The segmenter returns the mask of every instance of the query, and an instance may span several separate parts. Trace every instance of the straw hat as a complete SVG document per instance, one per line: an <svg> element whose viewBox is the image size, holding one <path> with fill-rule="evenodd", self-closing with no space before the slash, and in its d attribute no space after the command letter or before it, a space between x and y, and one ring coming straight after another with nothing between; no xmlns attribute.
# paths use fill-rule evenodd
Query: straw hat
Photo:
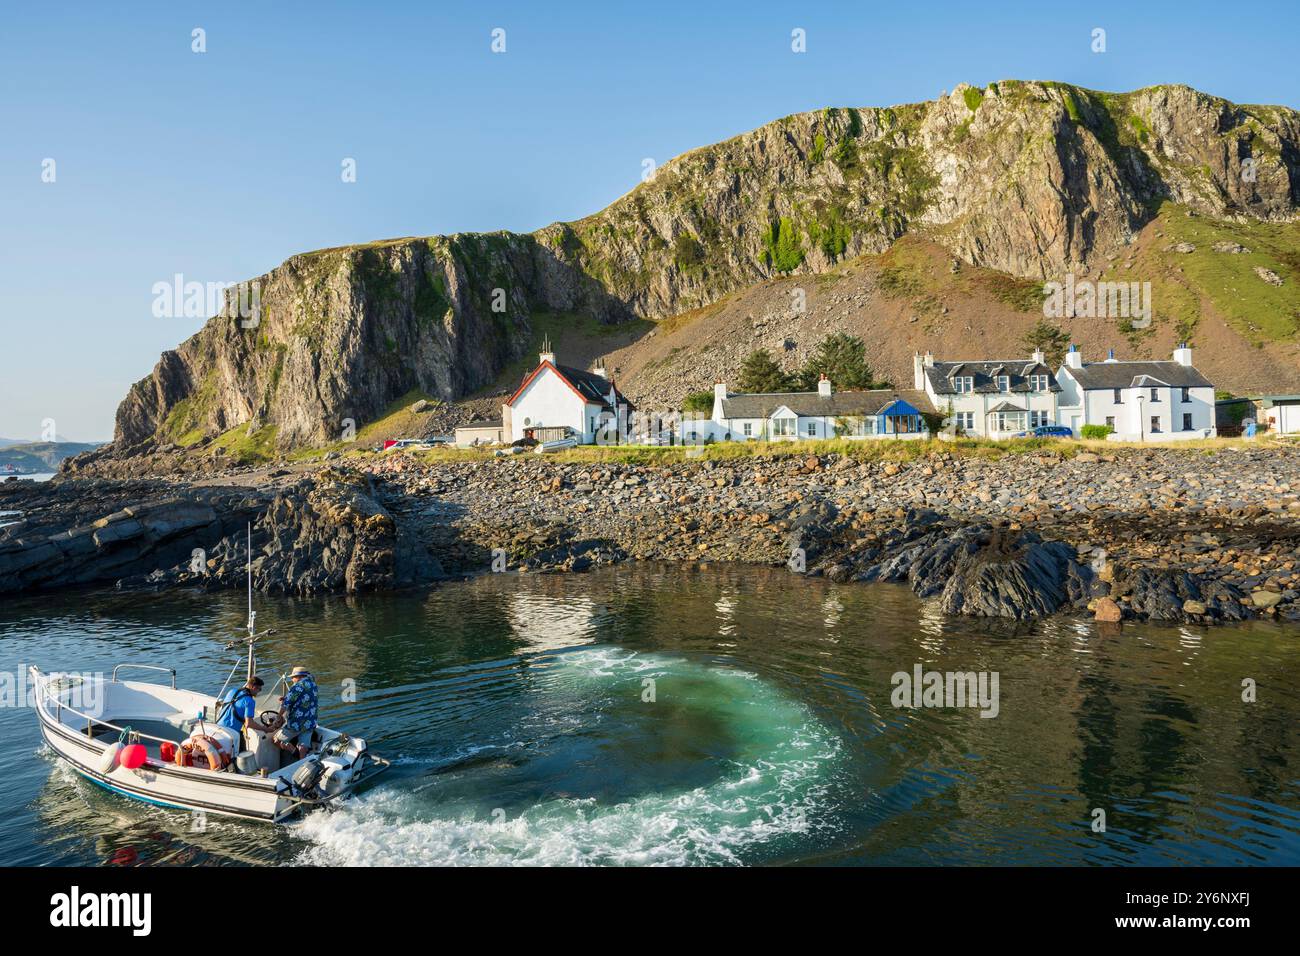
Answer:
<svg viewBox="0 0 1300 956"><path fill-rule="evenodd" d="M289 676L291 678L303 676L311 676L310 670L303 666L295 666L292 670Z"/></svg>

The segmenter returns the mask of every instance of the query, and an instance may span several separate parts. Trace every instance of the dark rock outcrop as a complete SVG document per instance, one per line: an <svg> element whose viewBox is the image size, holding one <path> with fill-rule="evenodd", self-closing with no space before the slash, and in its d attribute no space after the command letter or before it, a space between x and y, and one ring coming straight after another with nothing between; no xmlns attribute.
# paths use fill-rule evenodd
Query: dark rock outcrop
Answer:
<svg viewBox="0 0 1300 956"><path fill-rule="evenodd" d="M1024 619L1051 615L1064 605L1084 603L1092 588L1092 571L1076 562L1073 549L1059 542L1045 542L1035 533L1010 534L989 525L976 525L953 531L945 527L928 532L921 542L910 545L861 573L860 580L906 581L920 597L936 597L945 613Z"/></svg>
<svg viewBox="0 0 1300 956"><path fill-rule="evenodd" d="M6 496L5 505L24 504L24 519L0 530L0 592L37 591L84 584L225 587L244 586L248 554L247 533L251 524L253 584L257 589L304 594L335 591L353 593L424 583L442 575L437 560L412 541L399 544L399 525L372 493L365 476L330 471L275 491L168 488L145 482L106 486L112 491L105 500L92 493L95 483L69 482L41 486L21 498Z"/></svg>

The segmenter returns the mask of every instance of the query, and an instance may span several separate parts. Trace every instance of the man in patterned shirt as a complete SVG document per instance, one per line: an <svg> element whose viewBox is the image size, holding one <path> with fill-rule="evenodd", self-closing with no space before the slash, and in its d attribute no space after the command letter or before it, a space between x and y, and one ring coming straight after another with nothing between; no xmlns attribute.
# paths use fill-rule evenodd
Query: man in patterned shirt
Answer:
<svg viewBox="0 0 1300 956"><path fill-rule="evenodd" d="M296 752L297 759L303 759L310 751L312 736L317 724L318 692L312 675L305 667L295 666L289 677L290 687L281 700L280 715L283 721L272 739L283 750Z"/></svg>

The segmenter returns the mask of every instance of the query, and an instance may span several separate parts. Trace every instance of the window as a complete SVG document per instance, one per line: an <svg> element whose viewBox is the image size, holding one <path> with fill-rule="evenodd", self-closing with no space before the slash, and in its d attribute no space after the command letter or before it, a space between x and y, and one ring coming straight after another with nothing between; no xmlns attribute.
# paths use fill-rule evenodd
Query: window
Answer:
<svg viewBox="0 0 1300 956"><path fill-rule="evenodd" d="M796 434L796 420L793 418L779 418L773 420L773 435L780 437L794 437Z"/></svg>
<svg viewBox="0 0 1300 956"><path fill-rule="evenodd" d="M1031 428L1043 426L1050 424L1047 410L1037 411L1031 410L1029 416Z"/></svg>
<svg viewBox="0 0 1300 956"><path fill-rule="evenodd" d="M1159 388L1152 387L1150 390L1150 401L1154 403L1160 401L1159 392Z"/></svg>
<svg viewBox="0 0 1300 956"><path fill-rule="evenodd" d="M1113 403L1118 404L1123 404L1123 394L1122 389L1116 387L1113 391Z"/></svg>
<svg viewBox="0 0 1300 956"><path fill-rule="evenodd" d="M1193 417L1191 413L1184 413L1182 417L1182 431L1189 431L1193 430Z"/></svg>
<svg viewBox="0 0 1300 956"><path fill-rule="evenodd" d="M954 379L954 389L956 393L969 393L973 391L974 383L973 377L969 376L959 376Z"/></svg>
<svg viewBox="0 0 1300 956"><path fill-rule="evenodd" d="M1115 430L1115 426L1116 420L1114 416L1107 416L1105 419L1105 425L1113 431Z"/></svg>
<svg viewBox="0 0 1300 956"><path fill-rule="evenodd" d="M1000 392L1010 392L1010 380L1009 376L1001 375L996 377L996 383L997 387Z"/></svg>
<svg viewBox="0 0 1300 956"><path fill-rule="evenodd" d="M1150 430L1152 434L1160 433L1161 430L1160 425L1161 420L1159 416L1151 416L1151 425Z"/></svg>
<svg viewBox="0 0 1300 956"><path fill-rule="evenodd" d="M958 412L954 417L955 426L965 432L973 432L975 427L975 416L973 412Z"/></svg>
<svg viewBox="0 0 1300 956"><path fill-rule="evenodd" d="M1183 387L1181 390L1181 399L1182 403L1191 403L1190 387Z"/></svg>
<svg viewBox="0 0 1300 956"><path fill-rule="evenodd" d="M1049 390L1049 377L1046 375L1036 374L1030 377L1031 389L1040 392Z"/></svg>
<svg viewBox="0 0 1300 956"><path fill-rule="evenodd" d="M815 437L817 433L816 422L811 421L807 423L806 430L806 434L811 437Z"/></svg>
<svg viewBox="0 0 1300 956"><path fill-rule="evenodd" d="M743 429L743 434L748 437L752 435L753 426L751 422L745 422L742 427Z"/></svg>

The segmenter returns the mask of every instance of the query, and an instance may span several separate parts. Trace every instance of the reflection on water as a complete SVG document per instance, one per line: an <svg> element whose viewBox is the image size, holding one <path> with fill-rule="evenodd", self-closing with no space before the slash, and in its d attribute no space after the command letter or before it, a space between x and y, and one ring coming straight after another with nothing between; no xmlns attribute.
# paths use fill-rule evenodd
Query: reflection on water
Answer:
<svg viewBox="0 0 1300 956"><path fill-rule="evenodd" d="M898 586L830 585L757 569L676 570L626 567L583 576L493 575L420 593L317 600L261 599L259 623L276 630L265 642L266 671L304 663L319 677L324 722L363 734L397 765L374 789L340 808L283 828L210 819L199 834L186 814L139 805L91 787L44 754L30 710L0 709L0 860L6 863L463 863L1272 864L1300 862L1296 679L1300 674L1300 630L1266 622L1220 629L1131 626L1102 635L1090 622L1060 618L1029 626L948 618ZM223 644L242 624L241 594L96 594L10 600L0 612L4 671L21 665L106 670L124 660L174 663L189 688L220 687L233 661ZM981 720L976 709L894 709L890 676L920 663L926 670L999 672L999 717ZM1257 703L1241 700L1246 677L1258 685ZM1106 810L1106 833L1091 830L1094 809ZM357 702L341 702L346 680L356 680Z"/></svg>

